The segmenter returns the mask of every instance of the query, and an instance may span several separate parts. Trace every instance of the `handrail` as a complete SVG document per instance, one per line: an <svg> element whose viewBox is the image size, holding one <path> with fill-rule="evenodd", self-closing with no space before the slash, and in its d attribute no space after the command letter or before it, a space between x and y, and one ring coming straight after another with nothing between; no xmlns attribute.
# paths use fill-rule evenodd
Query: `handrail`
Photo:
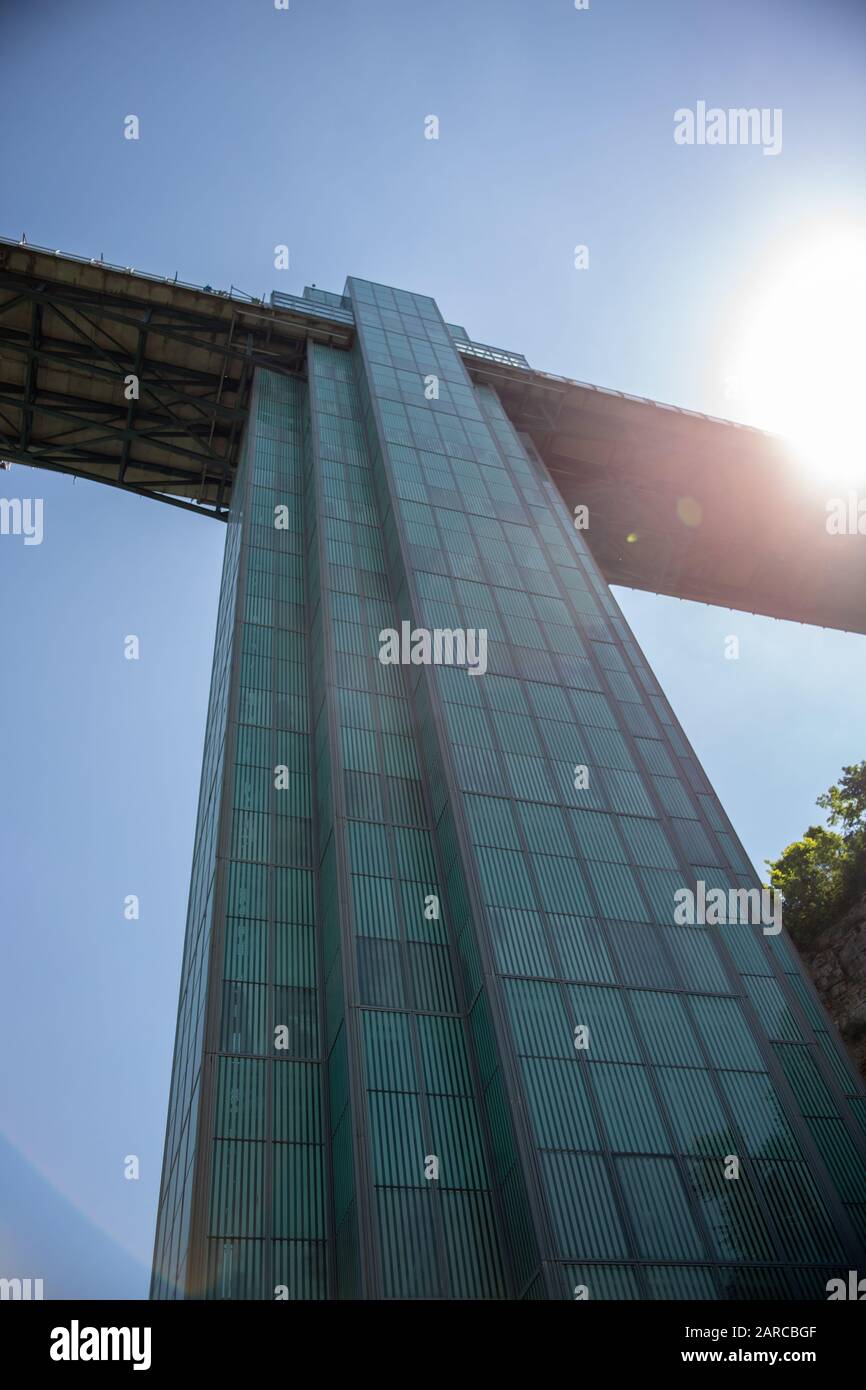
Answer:
<svg viewBox="0 0 866 1390"><path fill-rule="evenodd" d="M217 290L209 285L200 285L182 280L175 276L162 276L129 266L124 266L105 261L103 257L88 257L30 243L24 238L17 241L0 236L0 245L8 246L55 256L82 264L131 275L155 283L176 286L202 293L208 293L223 299L229 299L239 303L266 304L265 298L248 295L232 286L230 290Z"/></svg>

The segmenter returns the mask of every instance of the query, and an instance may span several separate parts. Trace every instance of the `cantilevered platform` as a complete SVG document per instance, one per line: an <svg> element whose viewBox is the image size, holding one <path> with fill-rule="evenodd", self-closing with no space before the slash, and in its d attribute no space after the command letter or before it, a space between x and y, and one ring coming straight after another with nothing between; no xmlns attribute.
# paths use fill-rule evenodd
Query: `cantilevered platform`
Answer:
<svg viewBox="0 0 866 1390"><path fill-rule="evenodd" d="M591 520L585 537L608 582L794 621L866 633L866 535L830 535L827 530L827 502L840 491L817 478L809 479L784 440L760 430L540 372L493 364L474 366L467 361L473 376L494 383L513 422L530 434L568 505L587 504Z"/></svg>
<svg viewBox="0 0 866 1390"><path fill-rule="evenodd" d="M226 517L254 366L303 373L307 338L348 349L354 337L352 314L338 296L319 292L310 298L276 294L267 303L236 291L220 292L0 239L0 457L97 481L219 517ZM471 377L494 385L517 428L531 436L570 508L589 506L588 541L609 582L803 622L866 633L866 536L827 534L827 487L805 478L782 441L758 430L537 371L519 355L465 340L451 329ZM133 374L141 381L139 400L126 400L123 379Z"/></svg>
<svg viewBox="0 0 866 1390"><path fill-rule="evenodd" d="M253 370L256 364L289 372L303 371L307 337L345 348L352 342L353 329L313 303L302 312L274 308L239 292L220 293L118 267L0 240L0 453L4 458L109 484L223 517L227 514ZM141 380L139 400L126 400L124 381L129 374Z"/></svg>

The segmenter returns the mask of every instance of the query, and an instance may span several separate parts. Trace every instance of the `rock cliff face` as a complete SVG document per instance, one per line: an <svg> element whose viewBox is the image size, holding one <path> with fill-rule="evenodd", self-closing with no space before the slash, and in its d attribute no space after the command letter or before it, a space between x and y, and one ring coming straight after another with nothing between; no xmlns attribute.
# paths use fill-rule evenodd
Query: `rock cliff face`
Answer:
<svg viewBox="0 0 866 1390"><path fill-rule="evenodd" d="M833 1019L862 1077L866 1080L866 894L844 916L824 929L808 945L800 947L800 954L813 979L823 1003Z"/></svg>

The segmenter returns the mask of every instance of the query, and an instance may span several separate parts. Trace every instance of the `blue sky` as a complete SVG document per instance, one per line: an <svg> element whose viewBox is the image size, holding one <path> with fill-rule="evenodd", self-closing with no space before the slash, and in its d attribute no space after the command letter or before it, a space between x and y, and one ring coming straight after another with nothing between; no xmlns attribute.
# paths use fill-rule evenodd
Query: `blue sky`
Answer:
<svg viewBox="0 0 866 1390"><path fill-rule="evenodd" d="M42 0L0 16L0 64L6 119L0 234L218 287L299 292L305 283L341 290L347 272L434 295L445 315L479 340L523 351L535 367L720 415L739 413L725 392L741 309L779 257L820 222L865 228L866 9L836 0L734 0L726 5L600 0L578 13L570 0L296 1L283 13L266 0L78 5ZM221 525L107 489L17 467L0 475L0 493L45 498L44 544L0 537L3 762L0 1009L6 1039L0 1131L0 1273L45 1278L47 1294L145 1296L158 1182L222 543ZM814 800L846 764L865 757L866 639L621 591L623 607L756 864L776 853L815 817ZM673 111L697 103L783 108L784 150L680 148L672 140ZM140 922L123 920L125 894L141 896ZM141 637L141 661L123 660L125 634ZM290 245L290 270L273 270L276 244ZM573 246L590 247L590 270L574 271ZM724 638L739 635L741 660L724 661ZM125 1155L140 1157L140 1181L123 1179ZM127 114L140 117L141 139L122 139ZM440 140L423 139L425 115L440 117Z"/></svg>

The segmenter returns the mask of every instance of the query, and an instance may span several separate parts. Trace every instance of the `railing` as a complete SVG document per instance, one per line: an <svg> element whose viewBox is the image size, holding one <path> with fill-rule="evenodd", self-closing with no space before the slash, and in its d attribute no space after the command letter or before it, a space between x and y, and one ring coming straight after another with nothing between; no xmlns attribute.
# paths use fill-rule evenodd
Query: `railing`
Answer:
<svg viewBox="0 0 866 1390"><path fill-rule="evenodd" d="M533 369L523 355L487 345L454 338L454 345L462 355L531 371L533 376L563 385L573 385L598 393L653 406L658 409L709 421L773 438L777 437L773 431L667 404L621 391ZM0 237L0 246L28 249L79 263L135 276L153 283L172 285L240 303L266 306L266 298L251 296L233 286L228 290L216 290L209 285L202 286L173 277L159 275L106 261L101 257L86 257L32 244L26 241ZM348 326L355 325L352 312L298 296L272 291L269 305Z"/></svg>
<svg viewBox="0 0 866 1390"><path fill-rule="evenodd" d="M528 361L523 355L494 347L469 341L455 339L454 344L457 350L463 354L494 362L501 365L508 365L531 370Z"/></svg>
<svg viewBox="0 0 866 1390"><path fill-rule="evenodd" d="M229 299L238 302L265 306L265 298L253 296L233 286L228 290L217 290L209 285L201 285L179 279L177 275L173 277L159 275L128 266L120 265L106 261L103 257L87 257L33 244L23 238L18 241L0 236L0 245L38 252L81 264L132 275L150 282L175 286L213 295L222 299Z"/></svg>
<svg viewBox="0 0 866 1390"><path fill-rule="evenodd" d="M272 308L285 309L311 317L330 320L343 325L354 326L354 316L350 311L332 306L325 303L278 291L272 291L270 301Z"/></svg>
<svg viewBox="0 0 866 1390"><path fill-rule="evenodd" d="M742 430L770 438L779 438L776 432L737 421L673 405L612 388L608 388L576 379L532 369L534 377L540 378L566 386L575 386L600 394L653 407L657 409Z"/></svg>

